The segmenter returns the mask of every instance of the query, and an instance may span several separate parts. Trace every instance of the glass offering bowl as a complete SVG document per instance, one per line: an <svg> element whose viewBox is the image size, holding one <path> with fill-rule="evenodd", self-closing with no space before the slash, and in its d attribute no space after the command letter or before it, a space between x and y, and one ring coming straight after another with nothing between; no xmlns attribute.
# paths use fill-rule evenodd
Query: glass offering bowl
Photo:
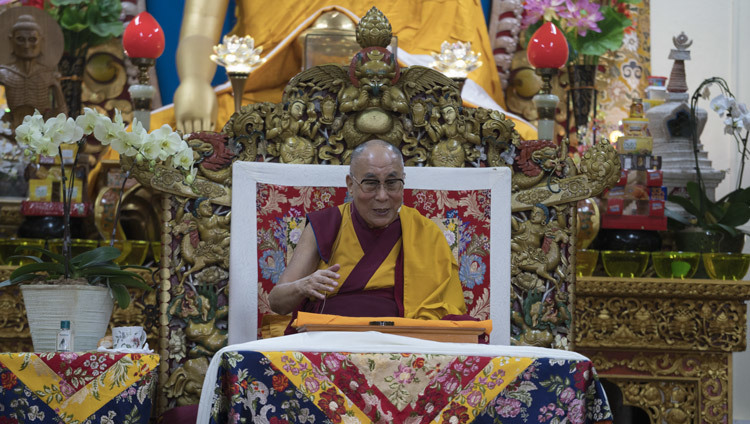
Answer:
<svg viewBox="0 0 750 424"><path fill-rule="evenodd" d="M750 254L736 253L703 253L703 263L709 278L720 280L741 280L747 273L750 263Z"/></svg>
<svg viewBox="0 0 750 424"><path fill-rule="evenodd" d="M150 244L153 257L155 263L159 264L161 257L161 242L159 241L151 241Z"/></svg>
<svg viewBox="0 0 750 424"><path fill-rule="evenodd" d="M98 240L78 239L71 239L71 253L73 258L80 254L94 249L98 246ZM53 252L53 253L62 254L63 239L53 239L49 241L49 250Z"/></svg>
<svg viewBox="0 0 750 424"><path fill-rule="evenodd" d="M576 252L576 273L578 277L585 276L591 276L595 268L598 261L599 251L597 250L591 250L581 249Z"/></svg>
<svg viewBox="0 0 750 424"><path fill-rule="evenodd" d="M143 265L149 250L150 245L148 241L138 240L130 240L132 247L130 253L127 257L125 261L125 265Z"/></svg>
<svg viewBox="0 0 750 424"><path fill-rule="evenodd" d="M0 264L15 266L25 265L33 262L31 259L10 259L11 256L33 256L40 257L41 253L36 251L23 249L23 250L16 251L17 248L21 247L30 246L44 248L45 240L41 239L13 238L0 240Z"/></svg>
<svg viewBox="0 0 750 424"><path fill-rule="evenodd" d="M125 260L130 253L132 249L132 245L131 240L115 240L112 246L120 250L121 254L116 259L115 257L114 262L120 265L126 265ZM102 240L98 243L100 247L110 246L110 240Z"/></svg>
<svg viewBox="0 0 750 424"><path fill-rule="evenodd" d="M114 262L120 265L142 265L145 260L149 247L149 242L140 240L115 240L113 246L120 249L121 253L119 257L114 260ZM103 241L100 242L100 246L109 246L111 241Z"/></svg>
<svg viewBox="0 0 750 424"><path fill-rule="evenodd" d="M670 251L664 251L660 252L652 252L653 267L657 275L662 278L679 278L681 279L690 278L694 275L698 268L700 257L700 253L694 252Z"/></svg>
<svg viewBox="0 0 750 424"><path fill-rule="evenodd" d="M601 251L602 263L607 274L611 277L628 277L632 278L639 277L643 274L648 264L650 252L644 251Z"/></svg>

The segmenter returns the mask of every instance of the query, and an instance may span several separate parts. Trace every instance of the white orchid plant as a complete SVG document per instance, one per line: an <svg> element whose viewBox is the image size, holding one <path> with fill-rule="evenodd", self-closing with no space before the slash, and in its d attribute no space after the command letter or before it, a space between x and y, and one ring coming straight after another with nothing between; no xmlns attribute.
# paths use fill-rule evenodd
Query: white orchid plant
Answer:
<svg viewBox="0 0 750 424"><path fill-rule="evenodd" d="M667 216L685 225L696 225L706 230L723 232L733 237L740 234L738 227L750 221L750 187L741 188L746 160L750 157L748 149L748 136L750 132L750 112L745 104L737 102L724 78L714 77L703 81L692 95L690 105L690 121L697 182L687 182L687 197L671 194L668 199L678 204L695 217L692 221L668 210ZM717 86L721 93L710 101L710 107L724 119L725 133L733 137L740 155L740 167L734 191L715 201L708 198L699 165L698 146L699 140L697 126L696 113L698 100L710 98L709 86Z"/></svg>
<svg viewBox="0 0 750 424"><path fill-rule="evenodd" d="M194 152L180 134L174 131L167 124L149 134L135 118L129 132L118 109L114 119L86 107L83 114L74 119L61 114L45 121L41 114L37 111L32 115L25 117L23 123L16 128L16 141L25 150L25 154L32 159L42 156L54 157L62 154L62 144L77 145L72 170L76 167L79 153L91 134L104 145L108 145L123 156L135 158L134 164L146 161L153 165L159 162L181 169L186 173L186 182L191 185L198 171L194 166ZM70 246L70 212L75 173L65 174L65 163L61 159L64 231L62 256L43 249L35 248L51 261L46 262L39 258L29 256L33 263L17 268L1 286L35 279L84 278L93 284L106 283L112 290L114 296L121 308L127 307L131 299L126 287L150 288L139 275L123 268L143 268L134 266L120 266L113 262L120 254L120 250L111 246L103 247L72 257ZM131 171L126 169L124 181L129 177ZM119 201L115 221L119 220Z"/></svg>

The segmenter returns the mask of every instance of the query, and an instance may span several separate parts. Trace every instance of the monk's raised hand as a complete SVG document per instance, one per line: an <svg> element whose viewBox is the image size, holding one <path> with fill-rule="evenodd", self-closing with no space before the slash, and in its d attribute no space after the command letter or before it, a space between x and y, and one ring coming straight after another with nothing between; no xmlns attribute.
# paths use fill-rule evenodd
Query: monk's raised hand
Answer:
<svg viewBox="0 0 750 424"><path fill-rule="evenodd" d="M301 280L302 284L301 290L304 295L309 297L313 297L324 300L328 294L333 292L339 283L335 280L341 277L337 272L340 268L340 264L335 264L328 268L317 270L306 278Z"/></svg>

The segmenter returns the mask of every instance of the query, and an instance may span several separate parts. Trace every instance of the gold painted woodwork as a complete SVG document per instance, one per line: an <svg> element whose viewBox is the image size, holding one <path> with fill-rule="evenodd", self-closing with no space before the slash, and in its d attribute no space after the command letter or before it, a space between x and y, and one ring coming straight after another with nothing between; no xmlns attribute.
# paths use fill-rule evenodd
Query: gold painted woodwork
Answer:
<svg viewBox="0 0 750 424"><path fill-rule="evenodd" d="M731 422L731 394L732 353L746 350L746 301L750 299L750 281L687 280L643 278L582 277L575 282L575 349L591 358L600 376L611 380L622 390L624 403L644 409L654 423L680 423L699 422L710 423Z"/></svg>
<svg viewBox="0 0 750 424"><path fill-rule="evenodd" d="M513 343L571 348L572 287L574 282L575 206L578 200L596 195L619 180L619 161L612 145L597 142L576 165L567 157L567 145L558 146L553 143L521 140L512 121L499 111L463 107L457 83L438 72L422 66L400 67L385 48L391 41L390 23L374 7L357 26L356 35L362 49L347 67L333 64L311 67L292 78L285 89L281 103L257 103L243 106L223 127L222 132L195 132L186 141L196 153L196 181L186 185L183 174L169 167L132 162L122 157L122 165L144 186L170 195L162 197L162 259L159 274L159 353L161 357L157 411L198 402L199 394L195 381L201 381L202 358L207 360L226 342L229 226L232 190L231 166L234 161L259 161L289 163L348 164L353 148L368 140L378 138L393 144L402 152L406 166L448 166L452 167L505 166L512 168L512 203L515 249L512 256ZM544 210L544 218L529 222L535 210Z"/></svg>

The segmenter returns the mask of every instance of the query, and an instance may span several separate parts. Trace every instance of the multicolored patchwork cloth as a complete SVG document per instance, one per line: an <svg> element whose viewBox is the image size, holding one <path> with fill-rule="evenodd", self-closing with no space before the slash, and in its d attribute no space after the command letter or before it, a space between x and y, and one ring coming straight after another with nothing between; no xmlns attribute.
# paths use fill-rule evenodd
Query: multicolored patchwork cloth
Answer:
<svg viewBox="0 0 750 424"><path fill-rule="evenodd" d="M159 361L159 355L98 353L0 353L0 423L50 422L103 424L108 423L148 423L151 414L153 391L156 385L156 371Z"/></svg>
<svg viewBox="0 0 750 424"><path fill-rule="evenodd" d="M273 423L470 423L611 423L612 417L603 389L589 360L577 354L556 355L554 350L490 346L495 349L508 349L509 355L487 356L483 346L476 355L421 353L373 353L228 350L217 355L216 381L214 393L203 394L211 403L200 408L210 408L210 423L268 422ZM546 352L547 356L516 356L518 352L534 355Z"/></svg>

